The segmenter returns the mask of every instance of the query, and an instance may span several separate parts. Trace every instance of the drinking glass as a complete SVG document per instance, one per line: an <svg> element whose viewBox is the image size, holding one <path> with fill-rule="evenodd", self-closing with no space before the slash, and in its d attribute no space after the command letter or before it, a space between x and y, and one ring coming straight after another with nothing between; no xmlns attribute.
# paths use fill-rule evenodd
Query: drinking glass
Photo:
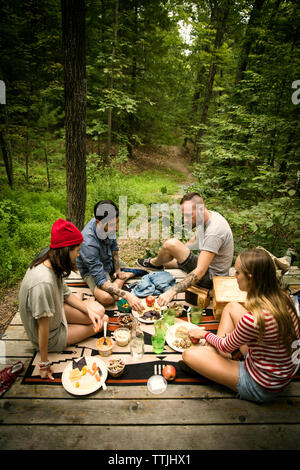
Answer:
<svg viewBox="0 0 300 470"><path fill-rule="evenodd" d="M144 353L144 339L137 336L130 340L130 352L133 359L140 359L143 357Z"/></svg>
<svg viewBox="0 0 300 470"><path fill-rule="evenodd" d="M192 307L191 310L191 322L196 325L198 325L201 323L203 310L201 307Z"/></svg>
<svg viewBox="0 0 300 470"><path fill-rule="evenodd" d="M168 328L168 323L164 320L166 319L159 319L161 320L157 320L154 324L155 334L157 336L162 336L164 339Z"/></svg>
<svg viewBox="0 0 300 470"><path fill-rule="evenodd" d="M176 310L174 309L165 309L163 315L164 320L168 323L169 326L172 326L174 323L176 314Z"/></svg>
<svg viewBox="0 0 300 470"><path fill-rule="evenodd" d="M165 337L160 335L156 335L156 334L151 337L151 338L153 349L153 350L155 354L159 354L163 352L164 350L165 341Z"/></svg>

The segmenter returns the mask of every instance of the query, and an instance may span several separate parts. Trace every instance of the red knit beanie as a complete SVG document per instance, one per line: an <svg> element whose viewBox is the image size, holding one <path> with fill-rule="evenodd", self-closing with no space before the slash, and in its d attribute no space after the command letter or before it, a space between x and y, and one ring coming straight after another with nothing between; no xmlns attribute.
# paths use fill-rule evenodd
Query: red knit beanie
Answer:
<svg viewBox="0 0 300 470"><path fill-rule="evenodd" d="M68 221L62 219L58 219L53 225L51 231L51 239L50 248L56 249L57 248L65 247L69 246L78 245L83 242L83 237L80 231L75 225Z"/></svg>

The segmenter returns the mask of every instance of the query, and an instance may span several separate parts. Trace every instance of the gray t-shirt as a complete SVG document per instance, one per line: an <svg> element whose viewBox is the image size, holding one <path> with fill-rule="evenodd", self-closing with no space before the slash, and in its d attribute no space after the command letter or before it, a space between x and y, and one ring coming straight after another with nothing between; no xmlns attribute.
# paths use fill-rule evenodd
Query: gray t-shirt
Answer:
<svg viewBox="0 0 300 470"><path fill-rule="evenodd" d="M37 350L39 349L38 338L38 319L45 316L50 317L48 347L48 351L59 351L63 350L67 343L67 324L63 304L66 298L72 293L63 279L58 279L53 270L43 264L39 264L38 266L28 269L21 284L19 295L19 301L20 315L26 332L29 339Z"/></svg>
<svg viewBox="0 0 300 470"><path fill-rule="evenodd" d="M230 267L232 263L234 251L234 244L232 231L227 221L222 215L215 211L208 211L211 215L204 227L204 232L202 227L197 228L196 236L197 242L197 248L199 251L207 251L215 253L215 255L209 267L209 274L211 279L214 276L228 276Z"/></svg>

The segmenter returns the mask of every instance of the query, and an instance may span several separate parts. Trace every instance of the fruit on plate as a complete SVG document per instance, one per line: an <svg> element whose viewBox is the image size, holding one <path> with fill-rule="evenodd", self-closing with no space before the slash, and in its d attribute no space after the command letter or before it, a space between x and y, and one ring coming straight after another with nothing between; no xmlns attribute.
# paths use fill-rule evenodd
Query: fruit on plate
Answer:
<svg viewBox="0 0 300 470"><path fill-rule="evenodd" d="M194 328L192 329L191 329L189 333L189 337L190 341L194 344L198 344L200 342L200 338L198 338L194 336L193 335L193 331L198 329L199 328Z"/></svg>
<svg viewBox="0 0 300 470"><path fill-rule="evenodd" d="M166 380L171 381L175 379L176 375L176 370L174 366L170 365L165 365L163 368L163 375Z"/></svg>
<svg viewBox="0 0 300 470"><path fill-rule="evenodd" d="M146 302L147 306L151 307L152 306L154 305L155 301L155 297L153 296L147 296L146 298Z"/></svg>

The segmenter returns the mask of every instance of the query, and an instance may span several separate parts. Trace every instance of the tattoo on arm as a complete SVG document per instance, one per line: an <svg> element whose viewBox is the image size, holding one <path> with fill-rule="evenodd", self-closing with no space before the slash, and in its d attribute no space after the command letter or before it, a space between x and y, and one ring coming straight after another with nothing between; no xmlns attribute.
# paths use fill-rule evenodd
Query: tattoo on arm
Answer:
<svg viewBox="0 0 300 470"><path fill-rule="evenodd" d="M118 251L112 251L113 262L114 266L114 272L119 271L120 267L119 262L119 255Z"/></svg>
<svg viewBox="0 0 300 470"><path fill-rule="evenodd" d="M109 281L106 281L101 287L104 291L108 292L110 295L120 297L124 297L125 299L126 293L127 292L119 288Z"/></svg>
<svg viewBox="0 0 300 470"><path fill-rule="evenodd" d="M191 272L180 282L176 284L173 288L173 290L177 293L184 292L191 286L195 284L198 280L198 279L197 275L192 272Z"/></svg>

